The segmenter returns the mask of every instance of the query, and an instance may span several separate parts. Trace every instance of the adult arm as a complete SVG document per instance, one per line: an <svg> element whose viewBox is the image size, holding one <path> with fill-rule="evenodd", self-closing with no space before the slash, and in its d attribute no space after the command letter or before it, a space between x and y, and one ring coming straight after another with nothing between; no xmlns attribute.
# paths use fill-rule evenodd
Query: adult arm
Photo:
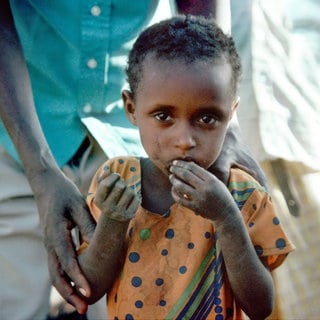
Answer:
<svg viewBox="0 0 320 320"><path fill-rule="evenodd" d="M0 116L15 146L23 165L27 177L34 194L37 204L41 223L44 233L44 240L48 255L49 267L53 283L64 298L77 307L79 311L85 311L86 305L76 293L70 282L71 278L77 287L83 289L90 295L90 288L78 265L71 238L70 230L77 224L84 239L92 236L95 224L88 212L84 199L74 184L64 176L53 157L45 138L35 109L29 76L20 42L16 31L10 7L9 1L2 0L0 6Z"/></svg>
<svg viewBox="0 0 320 320"><path fill-rule="evenodd" d="M212 170L219 179L225 183L227 183L229 177L230 167L237 166L241 168L247 172L260 182L264 187L267 187L267 181L265 176L257 161L253 157L247 146L243 140L239 125L235 118L230 124L220 156L212 168ZM230 0L176 0L176 5L178 13L185 14L201 15L205 17L210 17L215 19L217 23L226 34L231 34L231 17Z"/></svg>
<svg viewBox="0 0 320 320"><path fill-rule="evenodd" d="M230 0L188 0L190 1L182 0L176 0L176 5L178 13L183 14L201 15L201 16L214 18L219 26L220 26L225 33L229 34L231 31L231 23Z"/></svg>

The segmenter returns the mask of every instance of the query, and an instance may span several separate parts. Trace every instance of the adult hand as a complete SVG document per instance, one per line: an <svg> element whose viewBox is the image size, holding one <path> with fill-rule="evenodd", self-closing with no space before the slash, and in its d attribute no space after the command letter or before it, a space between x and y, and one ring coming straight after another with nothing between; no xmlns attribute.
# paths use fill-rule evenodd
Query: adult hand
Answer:
<svg viewBox="0 0 320 320"><path fill-rule="evenodd" d="M263 186L267 188L267 181L264 173L260 167L257 161L254 159L245 143L243 142L241 132L239 126L236 122L231 122L226 135L222 150L218 158L215 162L210 168L210 172L217 176L221 181L227 184L231 167L238 167L246 172L252 176Z"/></svg>
<svg viewBox="0 0 320 320"><path fill-rule="evenodd" d="M85 201L75 185L59 171L55 173L52 169L50 172L46 172L37 179L37 187L35 191L35 195L40 216L40 220L44 235L44 241L48 255L48 265L51 278L53 284L64 299L74 306L79 313L85 313L87 309L87 304L77 293L76 288L85 296L90 296L91 292L89 285L82 273L78 263L74 244L72 239L71 230L77 225L81 235L84 240L89 243L95 228L95 222L89 213ZM31 183L35 186L35 180Z"/></svg>

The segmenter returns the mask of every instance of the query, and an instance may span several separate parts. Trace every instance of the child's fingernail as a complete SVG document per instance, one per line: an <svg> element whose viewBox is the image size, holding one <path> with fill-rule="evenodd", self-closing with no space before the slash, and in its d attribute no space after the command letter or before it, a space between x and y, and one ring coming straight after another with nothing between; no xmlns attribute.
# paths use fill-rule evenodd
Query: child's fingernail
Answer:
<svg viewBox="0 0 320 320"><path fill-rule="evenodd" d="M82 288L79 288L80 293L84 296L87 296L86 290Z"/></svg>

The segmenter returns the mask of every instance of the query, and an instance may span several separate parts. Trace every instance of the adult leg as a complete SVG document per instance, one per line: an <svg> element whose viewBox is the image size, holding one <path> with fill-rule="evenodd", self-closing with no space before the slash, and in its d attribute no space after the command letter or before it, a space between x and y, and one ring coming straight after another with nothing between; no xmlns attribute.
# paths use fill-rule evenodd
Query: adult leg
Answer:
<svg viewBox="0 0 320 320"><path fill-rule="evenodd" d="M49 305L50 284L47 263L47 255L43 244L37 208L32 192L23 171L22 167L14 160L0 147L0 280L0 319L7 320L39 320L46 319L48 313Z"/></svg>

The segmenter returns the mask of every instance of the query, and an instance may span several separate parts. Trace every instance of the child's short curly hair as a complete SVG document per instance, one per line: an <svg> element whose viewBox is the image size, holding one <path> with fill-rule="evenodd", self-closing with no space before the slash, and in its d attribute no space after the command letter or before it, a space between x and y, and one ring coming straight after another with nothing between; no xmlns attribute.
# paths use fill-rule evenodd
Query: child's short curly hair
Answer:
<svg viewBox="0 0 320 320"><path fill-rule="evenodd" d="M131 91L134 97L141 80L144 60L148 54L152 54L157 58L167 60L182 60L186 63L192 63L196 61L202 61L214 62L218 59L226 59L226 62L230 63L232 70L231 94L233 99L236 96L241 76L241 62L232 37L226 35L217 25L214 20L201 17L189 16L177 16L160 22L149 27L140 34L130 51L126 70L127 78Z"/></svg>

